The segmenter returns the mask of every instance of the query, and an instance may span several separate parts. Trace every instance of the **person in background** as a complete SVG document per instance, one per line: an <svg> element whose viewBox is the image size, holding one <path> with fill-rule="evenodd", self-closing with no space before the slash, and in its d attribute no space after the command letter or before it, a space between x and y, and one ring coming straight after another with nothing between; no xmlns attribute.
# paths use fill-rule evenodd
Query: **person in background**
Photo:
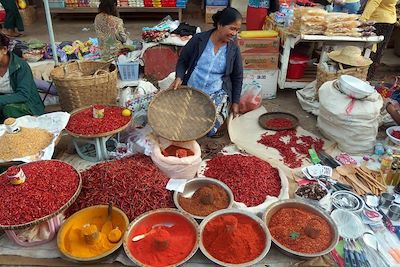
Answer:
<svg viewBox="0 0 400 267"><path fill-rule="evenodd" d="M21 36L23 31L24 31L24 27L22 19L17 6L16 1L12 0L0 0L0 2L4 9L6 13L6 17L5 19L3 33L9 37L16 37ZM17 28L18 32L15 31L15 28Z"/></svg>
<svg viewBox="0 0 400 267"><path fill-rule="evenodd" d="M104 60L108 60L115 56L117 52L121 49L123 44L127 41L127 35L124 28L123 20L117 17L117 0L101 0L99 6L99 14L96 15L94 23L95 29L98 36L99 41L99 45L102 57Z"/></svg>
<svg viewBox="0 0 400 267"><path fill-rule="evenodd" d="M361 5L359 0L334 0L333 3L333 12L339 12L351 14L357 14L360 9Z"/></svg>
<svg viewBox="0 0 400 267"><path fill-rule="evenodd" d="M44 112L44 106L35 85L31 69L27 63L8 49L10 41L8 37L0 33L0 121L2 122L9 117L17 118L26 115L42 115Z"/></svg>
<svg viewBox="0 0 400 267"><path fill-rule="evenodd" d="M196 88L208 94L216 105L217 111L217 117L216 122L213 128L207 135L211 137L219 137L223 135L225 130L225 121L230 111L236 117L239 112L239 103L241 94L243 79L243 71L241 55L235 39L241 26L242 17L238 10L228 7L213 15L214 29L194 35L182 50L176 66L176 78L169 88L173 89L177 89L181 84Z"/></svg>
<svg viewBox="0 0 400 267"><path fill-rule="evenodd" d="M268 10L270 6L270 0L248 0L247 12L246 17L246 29L249 30L262 30L266 18L268 14Z"/></svg>
<svg viewBox="0 0 400 267"><path fill-rule="evenodd" d="M371 80L375 73L376 69L379 65L385 49L389 41L394 28L394 25L396 21L396 4L397 0L369 0L366 5L362 14L360 18L361 21L372 21L376 22L374 26L376 29L375 33L379 36L380 35L384 35L384 40L377 44L377 48L376 52L372 54L371 58L373 62L369 69L368 73L367 80Z"/></svg>

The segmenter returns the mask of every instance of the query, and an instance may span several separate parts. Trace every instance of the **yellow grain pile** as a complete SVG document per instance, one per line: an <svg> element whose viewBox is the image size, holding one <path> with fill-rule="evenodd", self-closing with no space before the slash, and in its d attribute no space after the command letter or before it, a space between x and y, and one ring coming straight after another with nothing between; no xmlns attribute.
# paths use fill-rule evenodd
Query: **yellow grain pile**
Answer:
<svg viewBox="0 0 400 267"><path fill-rule="evenodd" d="M51 142L53 138L53 134L52 134L46 130L37 128L24 128L22 126L20 132L12 134L6 133L0 136L0 160L6 161L27 156L35 155L47 147Z"/></svg>

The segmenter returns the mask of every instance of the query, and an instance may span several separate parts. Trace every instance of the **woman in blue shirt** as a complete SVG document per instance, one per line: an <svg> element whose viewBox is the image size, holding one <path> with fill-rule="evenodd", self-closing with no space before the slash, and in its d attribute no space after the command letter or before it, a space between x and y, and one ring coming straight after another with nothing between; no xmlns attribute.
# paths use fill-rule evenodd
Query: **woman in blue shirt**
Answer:
<svg viewBox="0 0 400 267"><path fill-rule="evenodd" d="M240 55L240 51L235 41L236 36L241 27L242 17L238 10L228 7L213 15L214 27L212 30L195 35L183 48L176 67L176 80L171 84L171 88L176 89L182 84L196 88L210 95L217 108L217 119L213 129L209 132L208 136L220 137L223 133L223 129L219 130L224 123L230 111L236 117L239 112L239 104L242 87L243 77L243 73L242 60Z"/></svg>

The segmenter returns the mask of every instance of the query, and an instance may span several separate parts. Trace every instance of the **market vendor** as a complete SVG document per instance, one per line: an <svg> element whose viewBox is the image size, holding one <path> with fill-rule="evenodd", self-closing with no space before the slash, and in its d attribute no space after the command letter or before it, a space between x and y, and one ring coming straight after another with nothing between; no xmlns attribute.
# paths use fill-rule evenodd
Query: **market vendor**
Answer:
<svg viewBox="0 0 400 267"><path fill-rule="evenodd" d="M239 112L239 104L242 87L243 77L243 72L242 61L240 51L234 40L241 26L242 17L238 10L228 7L213 15L214 29L195 35L183 48L176 67L176 80L171 84L171 88L176 89L182 84L196 88L210 95L217 108L217 118L213 129L209 132L208 136L218 137L223 135L225 128L221 127L224 123L230 111L236 117Z"/></svg>
<svg viewBox="0 0 400 267"><path fill-rule="evenodd" d="M360 18L361 21L373 21L375 22L374 26L376 29L375 33L379 36L381 35L384 36L384 40L377 44L376 52L371 55L373 63L369 69L368 73L367 80L372 80L376 70L379 65L385 49L391 37L396 21L396 4L397 0L368 0L364 10Z"/></svg>
<svg viewBox="0 0 400 267"><path fill-rule="evenodd" d="M357 14L360 9L361 5L359 0L333 0L333 12L339 12L351 14Z"/></svg>
<svg viewBox="0 0 400 267"><path fill-rule="evenodd" d="M42 115L44 112L44 107L34 82L32 72L28 64L8 49L10 41L8 37L0 33L0 122L9 117L17 118L26 115Z"/></svg>
<svg viewBox="0 0 400 267"><path fill-rule="evenodd" d="M98 36L101 55L104 60L108 60L112 57L116 55L128 38L124 27L123 20L117 16L117 0L101 0L99 6L99 14L96 15L94 23L95 29Z"/></svg>

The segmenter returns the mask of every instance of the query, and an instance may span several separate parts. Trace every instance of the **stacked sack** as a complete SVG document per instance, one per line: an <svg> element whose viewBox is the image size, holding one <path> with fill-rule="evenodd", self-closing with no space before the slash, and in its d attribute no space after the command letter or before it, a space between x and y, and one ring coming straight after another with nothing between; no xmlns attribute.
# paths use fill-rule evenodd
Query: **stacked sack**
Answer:
<svg viewBox="0 0 400 267"><path fill-rule="evenodd" d="M326 21L327 27L324 35L331 36L350 36L357 37L361 36L358 27L361 23L358 21L359 15L354 14L340 13L328 13L326 16Z"/></svg>
<svg viewBox="0 0 400 267"><path fill-rule="evenodd" d="M320 105L317 126L323 135L330 140L337 142L339 149L350 154L357 155L362 155L369 154L372 150L375 144L380 120L380 111L383 104L383 100L379 93L375 92L367 97L362 99L353 99L340 91L334 85L334 81L328 81L321 86L319 90L319 97Z"/></svg>
<svg viewBox="0 0 400 267"><path fill-rule="evenodd" d="M294 9L294 16L293 21L289 30L294 33L307 34L314 34L312 35L324 34L326 27L326 21L325 17L328 13L324 10L319 8L307 7L299 7Z"/></svg>

